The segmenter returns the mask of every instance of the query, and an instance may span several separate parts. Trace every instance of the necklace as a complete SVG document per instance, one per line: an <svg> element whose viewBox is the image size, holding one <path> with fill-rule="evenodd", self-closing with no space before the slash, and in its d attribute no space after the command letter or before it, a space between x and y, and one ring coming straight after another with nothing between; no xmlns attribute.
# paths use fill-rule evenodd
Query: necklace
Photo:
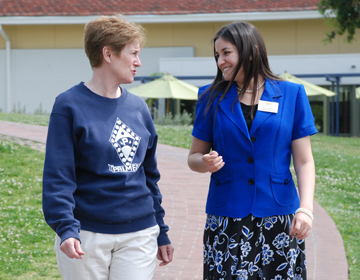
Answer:
<svg viewBox="0 0 360 280"><path fill-rule="evenodd" d="M256 90L258 90L264 86L265 82L265 79L264 81L259 87L258 86ZM247 90L244 92L253 92L253 90ZM238 86L237 89L238 91L242 91L241 90Z"/></svg>

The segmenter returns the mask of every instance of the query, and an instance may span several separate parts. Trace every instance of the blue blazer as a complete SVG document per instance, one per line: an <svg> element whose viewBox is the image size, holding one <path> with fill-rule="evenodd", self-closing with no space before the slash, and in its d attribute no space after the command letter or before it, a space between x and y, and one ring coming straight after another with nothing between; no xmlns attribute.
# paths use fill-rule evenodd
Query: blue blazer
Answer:
<svg viewBox="0 0 360 280"><path fill-rule="evenodd" d="M291 142L296 139L317 133L308 98L302 85L283 81L277 81L266 79L264 92L260 100L275 102L279 104L277 113L257 111L249 133L240 104L237 100L237 91L235 82L231 87L229 91L215 109L221 94L217 96L206 114L207 94L202 95L208 86L199 89L199 99L196 109L196 116L192 135L199 139L212 144L212 149L217 151L223 158L225 164L223 168L211 175L206 211L209 214L238 218L246 217L251 213L257 217L266 217L274 215L282 215L294 213L299 206L299 197L290 171L291 155Z"/></svg>

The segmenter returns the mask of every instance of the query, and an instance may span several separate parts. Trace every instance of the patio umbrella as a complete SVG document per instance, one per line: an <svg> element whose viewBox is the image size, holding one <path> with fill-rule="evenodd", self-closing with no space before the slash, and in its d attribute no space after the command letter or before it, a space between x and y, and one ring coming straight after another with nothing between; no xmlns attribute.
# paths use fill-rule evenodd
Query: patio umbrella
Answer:
<svg viewBox="0 0 360 280"><path fill-rule="evenodd" d="M198 96L198 88L190 84L184 82L176 78L169 74L167 74L156 80L146 83L137 86L129 89L128 90L132 93L141 97L146 98L168 98L188 100L197 100Z"/></svg>
<svg viewBox="0 0 360 280"><path fill-rule="evenodd" d="M282 78L284 80L300 84L304 85L306 93L309 96L323 95L330 96L334 96L337 94L336 93L316 85L298 78L292 75L285 71L285 72L278 77Z"/></svg>
<svg viewBox="0 0 360 280"><path fill-rule="evenodd" d="M356 98L359 99L360 99L360 87L356 88Z"/></svg>

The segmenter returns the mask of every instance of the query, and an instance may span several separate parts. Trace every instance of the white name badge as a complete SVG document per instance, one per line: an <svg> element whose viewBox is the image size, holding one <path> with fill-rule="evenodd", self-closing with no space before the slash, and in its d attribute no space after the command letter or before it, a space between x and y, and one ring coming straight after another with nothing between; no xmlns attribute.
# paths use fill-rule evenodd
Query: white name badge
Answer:
<svg viewBox="0 0 360 280"><path fill-rule="evenodd" d="M274 102L259 100L258 106L258 110L261 111L273 113L277 113L278 112L278 108L279 104L280 103Z"/></svg>

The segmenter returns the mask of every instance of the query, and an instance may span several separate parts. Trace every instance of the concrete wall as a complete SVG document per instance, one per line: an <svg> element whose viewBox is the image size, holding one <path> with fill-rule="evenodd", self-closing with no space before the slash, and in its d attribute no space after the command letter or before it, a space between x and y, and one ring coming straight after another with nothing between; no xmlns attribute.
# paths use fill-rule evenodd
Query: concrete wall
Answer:
<svg viewBox="0 0 360 280"><path fill-rule="evenodd" d="M1 50L0 48L0 111L2 108L3 112L6 108L6 104L7 100L6 95L6 54L5 50Z"/></svg>
<svg viewBox="0 0 360 280"><path fill-rule="evenodd" d="M7 108L6 79L7 75L6 69L5 41L0 35L0 110L7 111L25 109L29 113L39 110L41 105L43 111L50 112L54 99L56 95L81 81L87 81L91 76L91 70L83 49L83 38L84 24L65 25L48 25L26 25L2 26L11 41L11 108ZM272 70L277 74L281 74L286 70L292 74L341 73L360 73L360 32L357 32L353 44L348 44L343 37L338 37L330 44L324 44L325 32L329 30L324 19L305 19L307 20L257 21L252 22L262 34L265 40ZM189 76L207 75L214 76L216 72L211 39L220 28L230 22L204 22L200 23L183 23L143 24L147 32L147 41L146 48L141 51L140 56L143 65L138 72L138 76L147 76L157 72L170 73L174 75ZM348 85L360 85L360 78L343 78L341 82ZM322 78L320 79L306 79L313 83L321 85L331 85ZM191 83L200 86L211 82L211 80L187 80ZM352 129L358 131L357 123L352 122ZM351 107L354 112L359 109L359 105ZM125 86L127 88L134 86L140 82ZM353 116L359 119L358 115Z"/></svg>
<svg viewBox="0 0 360 280"><path fill-rule="evenodd" d="M26 113L34 113L35 110L39 110L41 105L43 111L50 112L56 96L81 81L86 81L91 78L92 72L90 65L83 49L15 49L11 51L11 74L12 86L11 106L10 111L15 110L15 111L24 110L24 105ZM142 61L142 65L138 70L138 76L148 76L159 71L159 57L192 57L194 52L192 47L179 48L145 48L141 50L140 57ZM7 100L6 91L5 50L0 50L0 109L7 112L6 104ZM134 84L124 86L129 87L136 85Z"/></svg>
<svg viewBox="0 0 360 280"><path fill-rule="evenodd" d="M3 26L4 29L11 41L12 49L62 49L83 48L84 25L18 25L14 26ZM5 48L5 44L0 35L0 48Z"/></svg>
<svg viewBox="0 0 360 280"><path fill-rule="evenodd" d="M268 22L252 22L259 30L263 36L267 47L268 55L297 55L320 54L360 53L360 32L357 32L354 42L350 44L346 42L344 37L337 36L331 44L324 44L325 32L329 31L329 28L325 25L325 21L321 19L315 19L311 20L278 21Z"/></svg>
<svg viewBox="0 0 360 280"><path fill-rule="evenodd" d="M321 41L325 38L325 32L330 30L325 23L324 19L310 19L305 20L267 21L258 21L252 22L259 30L262 34L266 43L269 55L291 55L324 54L360 53L360 32L356 32L355 41L351 44L345 42L345 38L337 36L331 44L325 44ZM215 34L221 27L229 22L201 22L199 23L173 23L151 24L143 24L147 33L147 47L182 47L190 46L194 47L194 56L199 57L206 57L214 55L211 40ZM84 25L31 25L3 26L11 41L13 49L22 49L83 48L83 37ZM5 42L0 36L0 49L5 47ZM239 17L239 21L243 20Z"/></svg>
<svg viewBox="0 0 360 280"><path fill-rule="evenodd" d="M313 74L336 73L360 73L360 53L355 53L353 54L314 55L295 55L269 56L269 63L272 70L275 74L281 74L286 71L293 75L300 74ZM176 76L197 76L201 75L206 76L215 76L216 72L216 65L213 57L204 57L200 58L162 58L160 61L160 71L164 72L168 72ZM341 84L350 84L360 85L360 77L353 77L351 78L341 78ZM320 85L331 85L331 83L326 81L325 78L303 78L312 83ZM189 80L188 82L198 86L203 85L209 81L195 80Z"/></svg>

